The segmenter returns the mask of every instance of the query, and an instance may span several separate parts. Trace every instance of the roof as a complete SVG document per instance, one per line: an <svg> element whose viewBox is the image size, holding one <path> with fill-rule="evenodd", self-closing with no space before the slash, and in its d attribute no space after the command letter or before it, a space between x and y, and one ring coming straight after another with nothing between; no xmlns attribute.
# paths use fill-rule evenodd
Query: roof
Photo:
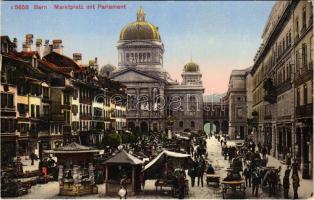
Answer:
<svg viewBox="0 0 314 200"><path fill-rule="evenodd" d="M80 69L80 66L72 59L68 57L55 52L52 52L45 56L44 57L45 60L50 62L54 64L59 67L70 67L74 70Z"/></svg>
<svg viewBox="0 0 314 200"><path fill-rule="evenodd" d="M199 72L199 65L196 63L191 61L191 62L188 63L184 65L184 72Z"/></svg>
<svg viewBox="0 0 314 200"><path fill-rule="evenodd" d="M124 27L121 31L120 36L120 41L131 40L151 40L160 41L160 35L157 27L150 23L145 20L145 15L146 15L143 9L141 8L140 8L137 14L137 21L130 23Z"/></svg>
<svg viewBox="0 0 314 200"><path fill-rule="evenodd" d="M111 158L105 161L105 164L127 164L136 165L143 164L143 161L135 157L128 153L124 150L121 150L121 151Z"/></svg>
<svg viewBox="0 0 314 200"><path fill-rule="evenodd" d="M45 71L47 68L50 72L51 71L58 73L61 73L65 75L70 76L70 72L72 71L72 68L64 67L59 67L54 64L53 63L42 60L38 60L39 65L40 69ZM42 67L43 65L44 67L44 68Z"/></svg>
<svg viewBox="0 0 314 200"><path fill-rule="evenodd" d="M19 52L18 51L17 56L24 58L33 58L31 57L36 56L38 59L40 57L37 51L33 51L27 52L21 51L23 52Z"/></svg>
<svg viewBox="0 0 314 200"><path fill-rule="evenodd" d="M53 153L51 154L58 153L92 153L101 151L93 148L81 145L75 142L73 142L69 144L68 145L56 148L53 150L47 150L43 152L48 153Z"/></svg>
<svg viewBox="0 0 314 200"><path fill-rule="evenodd" d="M25 73L22 75L26 76L30 76L30 75L40 79L41 80L45 80L46 74L36 68L32 67L30 63L24 60L15 53L2 53L3 58L6 59L6 58L12 61L19 62L19 65L16 66L20 68L18 69L23 69L27 71L22 71Z"/></svg>

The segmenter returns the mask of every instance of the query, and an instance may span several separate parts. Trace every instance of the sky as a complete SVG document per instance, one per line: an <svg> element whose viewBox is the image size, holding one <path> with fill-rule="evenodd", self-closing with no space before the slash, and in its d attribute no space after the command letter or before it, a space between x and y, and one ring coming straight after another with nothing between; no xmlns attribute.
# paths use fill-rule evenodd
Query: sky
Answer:
<svg viewBox="0 0 314 200"><path fill-rule="evenodd" d="M76 2L5 2L1 1L1 35L8 35L11 39L17 37L20 50L26 34L30 33L34 35L34 41L38 38L45 40L62 39L64 47L64 54L71 57L74 52L81 52L85 63L97 57L101 66L109 63L117 66L117 51L116 47L121 29L127 24L136 20L136 13L141 5L146 13L146 20L158 27L165 48L164 59L164 67L174 80L181 81L181 75L184 65L191 60L199 64L206 93L222 93L227 91L230 72L234 69L243 69L249 67L253 64L253 59L261 42L261 36L274 2L270 1L223 1L189 2L185 1L173 2L135 2L112 1L108 2L103 1L97 2L92 1ZM53 9L53 4L66 5L94 5L126 5L126 9L66 10L59 10ZM34 10L33 5L48 5L48 10ZM30 5L28 10L17 9L16 5Z"/></svg>

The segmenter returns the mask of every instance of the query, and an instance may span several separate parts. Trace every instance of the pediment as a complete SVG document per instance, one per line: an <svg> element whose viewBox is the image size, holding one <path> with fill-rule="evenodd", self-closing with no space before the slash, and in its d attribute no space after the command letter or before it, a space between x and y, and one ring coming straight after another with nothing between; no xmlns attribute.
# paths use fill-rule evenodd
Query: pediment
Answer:
<svg viewBox="0 0 314 200"><path fill-rule="evenodd" d="M148 75L143 74L145 73L141 73L134 71L129 70L129 71L124 72L116 75L113 77L111 78L115 81L118 81L123 83L130 82L154 82L159 81L153 77L152 77Z"/></svg>

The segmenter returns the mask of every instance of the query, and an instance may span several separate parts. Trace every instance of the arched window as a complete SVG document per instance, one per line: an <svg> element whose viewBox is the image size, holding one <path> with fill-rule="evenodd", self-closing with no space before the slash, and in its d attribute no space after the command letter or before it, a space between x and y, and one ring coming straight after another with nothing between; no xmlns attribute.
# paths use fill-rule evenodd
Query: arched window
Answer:
<svg viewBox="0 0 314 200"><path fill-rule="evenodd" d="M183 126L183 121L180 121L179 123L179 127L182 128Z"/></svg>
<svg viewBox="0 0 314 200"><path fill-rule="evenodd" d="M191 128L194 128L195 126L195 122L193 121L191 121Z"/></svg>
<svg viewBox="0 0 314 200"><path fill-rule="evenodd" d="M150 62L150 53L147 53L147 61Z"/></svg>

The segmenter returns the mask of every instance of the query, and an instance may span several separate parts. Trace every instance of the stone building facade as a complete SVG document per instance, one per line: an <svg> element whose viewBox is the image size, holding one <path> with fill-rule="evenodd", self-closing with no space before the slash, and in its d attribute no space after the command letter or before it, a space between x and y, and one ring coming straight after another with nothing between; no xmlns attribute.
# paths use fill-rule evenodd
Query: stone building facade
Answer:
<svg viewBox="0 0 314 200"><path fill-rule="evenodd" d="M270 15L262 36L262 43L255 57L253 67L251 71L253 79L253 112L257 113L255 126L256 130L254 133L256 141L267 146L270 154L284 160L288 152L292 153L293 157L300 162L304 178L312 176L313 127L312 122L313 111L312 107L313 103L313 93L312 89L313 79L313 7L312 2L302 1L277 1L274 6Z"/></svg>
<svg viewBox="0 0 314 200"><path fill-rule="evenodd" d="M231 72L227 94L228 101L229 105L229 135L230 139L244 139L248 133L247 120L247 84L246 86L247 80L247 76L250 70L250 68L242 70L234 70Z"/></svg>
<svg viewBox="0 0 314 200"><path fill-rule="evenodd" d="M110 72L110 78L120 82L127 86L128 99L127 116L127 120L128 128L145 133L152 131L162 131L168 128L167 119L172 118L173 122L171 127L173 131L196 130L203 130L203 99L202 97L204 90L201 79L202 75L198 65L192 61L185 65L182 74L183 81L181 84L171 79L170 75L165 70L163 64L164 44L163 44L157 27L145 20L146 15L141 7L137 13L137 20L125 26L121 31L119 41L117 46L118 52L118 66L114 71Z"/></svg>

